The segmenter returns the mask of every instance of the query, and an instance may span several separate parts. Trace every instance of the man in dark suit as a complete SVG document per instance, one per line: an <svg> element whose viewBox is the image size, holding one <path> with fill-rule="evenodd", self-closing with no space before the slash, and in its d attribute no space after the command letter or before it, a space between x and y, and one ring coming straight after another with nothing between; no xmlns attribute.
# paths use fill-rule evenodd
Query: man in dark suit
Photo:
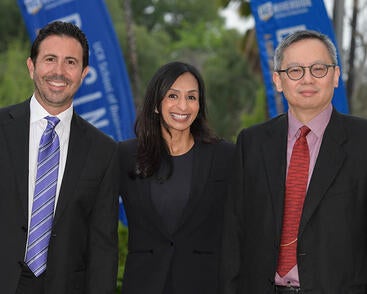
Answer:
<svg viewBox="0 0 367 294"><path fill-rule="evenodd" d="M78 27L70 23L54 22L41 29L31 48L31 54L27 61L30 77L34 80L35 90L33 96L27 101L0 110L0 230L3 234L0 243L0 259L1 293L32 294L115 293L118 249L117 240L118 206L117 171L117 144L110 138L99 131L75 113L72 104L73 97L88 72L88 45L86 37ZM44 145L56 146L44 162L46 167L49 158L57 158L55 166L40 178L41 165L39 146L46 135L46 126L51 130L52 142ZM41 182L50 176L53 180L52 184L43 182L45 189L37 195ZM40 216L47 207L49 213L43 220ZM43 199L47 200L42 205L37 206ZM54 191L50 196L48 191Z"/></svg>
<svg viewBox="0 0 367 294"><path fill-rule="evenodd" d="M314 294L329 293L337 294L356 293L367 293L367 138L367 121L341 114L332 107L331 102L340 74L334 45L326 36L314 31L299 31L285 38L275 51L273 80L277 90L285 95L289 105L289 112L269 121L242 131L238 137L233 181L226 210L222 263L222 293L310 293ZM303 180L300 176L303 162L307 157L306 174ZM299 182L292 185L291 172ZM294 152L302 144L303 151ZM292 210L299 213L290 217ZM300 203L298 208L294 207L295 202Z"/></svg>

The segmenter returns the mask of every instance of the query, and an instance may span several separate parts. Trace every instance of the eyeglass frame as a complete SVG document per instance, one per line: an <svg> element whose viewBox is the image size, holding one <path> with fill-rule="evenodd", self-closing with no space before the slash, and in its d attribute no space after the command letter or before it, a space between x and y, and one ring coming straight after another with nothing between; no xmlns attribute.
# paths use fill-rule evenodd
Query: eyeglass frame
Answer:
<svg viewBox="0 0 367 294"><path fill-rule="evenodd" d="M276 70L277 73L285 72L290 80L297 81L303 78L306 72L306 68L309 68L310 73L313 77L317 78L321 78L325 77L328 73L328 69L331 67L335 68L338 65L336 64L327 64L319 63L315 63L309 66L303 66L299 65L295 66L291 66L285 69L281 70ZM326 66L326 71L324 75L319 77L320 76L315 76L312 72L312 67L316 65L319 65ZM288 73L291 68L301 68L303 73L302 74L298 79L291 78Z"/></svg>

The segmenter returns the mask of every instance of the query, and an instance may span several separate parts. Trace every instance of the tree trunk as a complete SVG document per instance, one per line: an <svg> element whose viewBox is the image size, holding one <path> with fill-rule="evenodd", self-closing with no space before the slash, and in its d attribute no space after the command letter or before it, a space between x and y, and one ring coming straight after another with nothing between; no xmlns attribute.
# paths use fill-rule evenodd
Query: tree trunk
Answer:
<svg viewBox="0 0 367 294"><path fill-rule="evenodd" d="M354 64L356 45L357 30L356 25L357 27L358 7L358 0L353 0L353 13L351 23L351 37L350 44L349 61L348 59L349 64L348 75L347 85L346 89L349 102L350 109L352 109L352 100L354 85Z"/></svg>
<svg viewBox="0 0 367 294"><path fill-rule="evenodd" d="M131 67L131 78L132 88L135 106L139 107L141 101L139 97L140 91L140 77L138 71L138 62L135 35L133 29L133 18L131 4L131 0L123 0L125 18L127 37L128 50L127 55L130 61Z"/></svg>
<svg viewBox="0 0 367 294"><path fill-rule="evenodd" d="M344 60L341 55L343 51L343 26L345 2L344 0L334 0L333 15L333 22L335 34L337 42L338 49L339 49L340 60Z"/></svg>

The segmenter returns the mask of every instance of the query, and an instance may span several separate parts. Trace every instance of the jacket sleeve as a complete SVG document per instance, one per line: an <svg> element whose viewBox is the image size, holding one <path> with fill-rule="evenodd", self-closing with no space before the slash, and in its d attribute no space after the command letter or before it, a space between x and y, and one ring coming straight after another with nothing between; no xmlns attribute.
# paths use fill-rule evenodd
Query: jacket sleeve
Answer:
<svg viewBox="0 0 367 294"><path fill-rule="evenodd" d="M234 294L238 293L239 274L241 262L240 245L240 238L241 234L240 221L241 216L239 213L240 204L243 193L243 168L242 161L243 159L241 137L239 136L237 143L230 176L228 194L225 207L221 255L220 262L220 294Z"/></svg>
<svg viewBox="0 0 367 294"><path fill-rule="evenodd" d="M108 159L108 164L101 182L91 215L89 226L88 255L87 282L87 289L86 293L93 294L115 294L116 286L118 263L118 182L119 174L117 154L117 144L116 144Z"/></svg>

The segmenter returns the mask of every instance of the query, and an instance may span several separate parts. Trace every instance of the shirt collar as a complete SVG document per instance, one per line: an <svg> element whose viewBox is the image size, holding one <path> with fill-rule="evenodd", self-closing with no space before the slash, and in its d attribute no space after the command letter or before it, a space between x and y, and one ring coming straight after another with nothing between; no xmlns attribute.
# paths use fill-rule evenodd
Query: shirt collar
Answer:
<svg viewBox="0 0 367 294"><path fill-rule="evenodd" d="M46 117L47 116L53 116L46 111L37 100L33 94L30 101L30 123L32 123L40 120ZM67 125L70 124L72 118L73 112L73 106L72 104L69 108L62 112L56 116L60 119L60 123Z"/></svg>
<svg viewBox="0 0 367 294"><path fill-rule="evenodd" d="M323 111L306 124L306 126L310 128L311 132L315 134L318 138L322 137L325 130L329 122L332 112L333 108L331 104L329 104ZM288 119L289 125L288 134L290 137L297 136L299 128L305 125L295 118L289 110L288 112Z"/></svg>

